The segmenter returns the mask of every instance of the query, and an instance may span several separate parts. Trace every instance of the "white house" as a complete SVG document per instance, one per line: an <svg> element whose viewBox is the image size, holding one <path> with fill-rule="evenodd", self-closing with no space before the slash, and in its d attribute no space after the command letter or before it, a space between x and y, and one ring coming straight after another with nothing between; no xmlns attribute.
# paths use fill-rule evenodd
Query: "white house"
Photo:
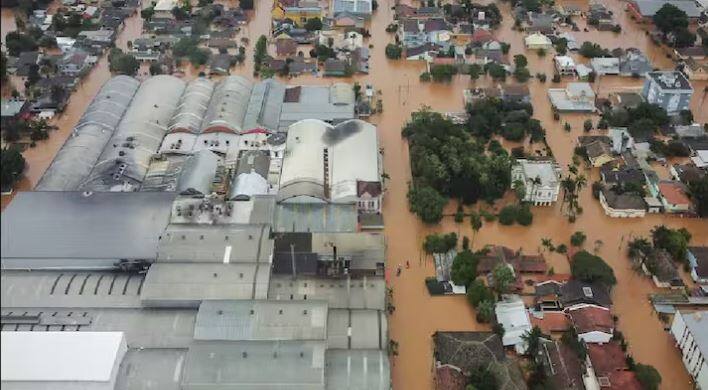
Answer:
<svg viewBox="0 0 708 390"><path fill-rule="evenodd" d="M521 182L525 188L525 194L524 201L531 202L535 205L550 205L556 202L560 189L560 168L555 161L546 159L540 160L518 159L512 169L511 173L512 187Z"/></svg>
<svg viewBox="0 0 708 390"><path fill-rule="evenodd" d="M549 50L553 47L552 42L549 38L544 35L540 33L534 33L524 38L525 46L530 50Z"/></svg>
<svg viewBox="0 0 708 390"><path fill-rule="evenodd" d="M495 312L498 323L504 328L504 334L502 338L502 342L504 346L514 346L517 353L525 353L527 346L523 339L524 335L531 331L532 327L528 313L523 302L519 296L515 295L511 295L506 297L503 301L498 302L495 307Z"/></svg>
<svg viewBox="0 0 708 390"><path fill-rule="evenodd" d="M554 59L555 68L560 75L575 75L576 70L576 66L574 60L569 56L555 56Z"/></svg>
<svg viewBox="0 0 708 390"><path fill-rule="evenodd" d="M697 388L704 390L708 389L708 353L708 310L693 312L684 312L678 311L674 317L671 327L671 333L676 341L676 345L679 349L684 364L687 370L694 380Z"/></svg>

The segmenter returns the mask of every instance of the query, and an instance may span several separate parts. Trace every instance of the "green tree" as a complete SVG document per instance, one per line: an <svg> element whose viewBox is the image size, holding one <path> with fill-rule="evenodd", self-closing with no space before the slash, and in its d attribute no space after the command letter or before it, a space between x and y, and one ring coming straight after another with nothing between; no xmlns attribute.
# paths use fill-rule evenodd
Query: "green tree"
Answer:
<svg viewBox="0 0 708 390"><path fill-rule="evenodd" d="M517 208L516 222L523 226L528 226L532 224L533 220L533 215L528 204L524 204Z"/></svg>
<svg viewBox="0 0 708 390"><path fill-rule="evenodd" d="M556 52L560 55L565 55L567 52L567 39L563 38L561 38L557 40L555 44L555 48Z"/></svg>
<svg viewBox="0 0 708 390"><path fill-rule="evenodd" d="M541 339L546 338L550 339L550 337L544 335L542 331L538 326L534 326L530 331L528 331L522 335L522 339L526 345L526 349L525 354L529 356L533 357L537 356L541 346ZM533 362L536 359L532 359Z"/></svg>
<svg viewBox="0 0 708 390"><path fill-rule="evenodd" d="M386 46L385 51L386 57L389 59L400 59L402 54L402 47L399 45L393 44L391 43Z"/></svg>
<svg viewBox="0 0 708 390"><path fill-rule="evenodd" d="M489 323L493 320L494 316L494 300L484 300L480 302L477 308L476 320L480 323Z"/></svg>
<svg viewBox="0 0 708 390"><path fill-rule="evenodd" d="M147 8L146 8L141 11L141 16L144 20L149 21L151 20L154 15L154 6L152 6Z"/></svg>
<svg viewBox="0 0 708 390"><path fill-rule="evenodd" d="M584 250L579 252L578 252L573 256L573 260L571 264L571 273L573 277L582 281L590 283L598 282L610 287L616 284L616 280L613 269L601 258Z"/></svg>
<svg viewBox="0 0 708 390"><path fill-rule="evenodd" d="M571 235L570 240L571 245L575 246L576 247L582 247L585 242L587 238L586 234L581 231L577 231Z"/></svg>
<svg viewBox="0 0 708 390"><path fill-rule="evenodd" d="M642 385L642 389L647 390L658 390L660 385L662 381L662 378L660 374L653 366L637 363L634 370L637 378Z"/></svg>
<svg viewBox="0 0 708 390"><path fill-rule="evenodd" d="M453 76L457 73L457 69L454 65L444 64L442 65L433 65L430 70L430 73L434 82L450 82Z"/></svg>
<svg viewBox="0 0 708 390"><path fill-rule="evenodd" d="M7 58L4 52L0 52L0 81L5 81L7 78Z"/></svg>
<svg viewBox="0 0 708 390"><path fill-rule="evenodd" d="M475 81L476 80L483 74L483 70L481 66L477 64L472 64L468 66L468 72L471 79L471 80Z"/></svg>
<svg viewBox="0 0 708 390"><path fill-rule="evenodd" d="M261 35L258 39L255 46L254 53L254 66L256 71L259 71L262 64L265 60L267 55L267 39L265 35Z"/></svg>
<svg viewBox="0 0 708 390"><path fill-rule="evenodd" d="M322 30L323 25L321 19L317 17L316 18L312 18L308 19L304 26L304 28L308 31L317 31Z"/></svg>
<svg viewBox="0 0 708 390"><path fill-rule="evenodd" d="M691 182L689 186L691 193L691 195L695 202L696 206L697 212L700 216L704 218L708 217L708 175L699 180Z"/></svg>
<svg viewBox="0 0 708 390"><path fill-rule="evenodd" d="M451 279L454 284L460 286L470 286L472 282L476 279L477 273L477 266L480 259L474 253L469 250L463 250L455 256L451 269Z"/></svg>
<svg viewBox="0 0 708 390"><path fill-rule="evenodd" d="M10 147L6 147L0 150L0 188L4 191L9 191L22 176L27 163L17 147L12 146Z"/></svg>
<svg viewBox="0 0 708 390"><path fill-rule="evenodd" d="M504 294L508 292L515 279L514 274L512 270L508 265L504 263L500 263L492 270L492 275L494 282L493 286L495 291L499 294Z"/></svg>
<svg viewBox="0 0 708 390"><path fill-rule="evenodd" d="M411 186L407 195L410 207L410 211L416 214L426 223L430 224L439 222L442 218L442 214L443 208L447 202L446 198L434 189L428 186L421 186L413 187Z"/></svg>
<svg viewBox="0 0 708 390"><path fill-rule="evenodd" d="M473 246L474 240L479 230L482 228L483 222L481 214L473 212L470 216L471 226L473 231L473 235L472 244Z"/></svg>
<svg viewBox="0 0 708 390"><path fill-rule="evenodd" d="M656 27L665 34L681 29L681 28L686 29L689 23L688 17L686 13L672 4L664 4L654 15L652 18Z"/></svg>
<svg viewBox="0 0 708 390"><path fill-rule="evenodd" d="M117 48L113 48L110 52L108 57L109 63L109 67L110 71L118 74L122 74L131 76L136 74L139 67L139 63L136 58L132 55L128 54L124 54L121 50Z"/></svg>
<svg viewBox="0 0 708 390"><path fill-rule="evenodd" d="M522 54L519 54L514 56L513 60L516 68L524 68L528 65L528 61L526 57Z"/></svg>
<svg viewBox="0 0 708 390"><path fill-rule="evenodd" d="M581 46L578 52L583 56L588 58L605 57L610 56L610 52L608 50L603 48L598 44L587 41L585 41Z"/></svg>
<svg viewBox="0 0 708 390"><path fill-rule="evenodd" d="M674 229L669 228L664 225L660 225L655 227L651 232L654 247L666 250L676 261L686 261L686 254L689 243L692 237L686 228Z"/></svg>
<svg viewBox="0 0 708 390"><path fill-rule="evenodd" d="M475 279L470 284L467 289L467 298L470 303L473 307L477 308L482 301L494 301L494 294L480 279Z"/></svg>
<svg viewBox="0 0 708 390"><path fill-rule="evenodd" d="M499 221L502 225L512 225L516 220L517 215L518 211L518 207L515 205L508 205L503 207L499 213L498 217Z"/></svg>
<svg viewBox="0 0 708 390"><path fill-rule="evenodd" d="M507 73L504 67L496 63L488 63L488 64L484 66L487 68L487 73L495 80L499 80L504 81L506 78Z"/></svg>

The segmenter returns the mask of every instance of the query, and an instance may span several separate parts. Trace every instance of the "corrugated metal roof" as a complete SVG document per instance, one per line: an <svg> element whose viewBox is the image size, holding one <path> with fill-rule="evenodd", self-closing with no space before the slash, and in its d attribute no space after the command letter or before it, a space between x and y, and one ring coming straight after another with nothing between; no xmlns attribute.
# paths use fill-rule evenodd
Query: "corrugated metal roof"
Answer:
<svg viewBox="0 0 708 390"><path fill-rule="evenodd" d="M201 342L197 341L190 347L185 364L182 380L182 388L187 390L204 388L255 389L325 389L325 343L321 341L245 341L227 342L219 341Z"/></svg>
<svg viewBox="0 0 708 390"><path fill-rule="evenodd" d="M199 78L190 82L186 87L184 93L181 97L177 112L170 122L169 127L169 131L185 131L198 134L201 130L201 124L214 90L214 83L206 78Z"/></svg>
<svg viewBox="0 0 708 390"><path fill-rule="evenodd" d="M273 301L237 300L227 301L204 301L200 307L196 322L194 336L195 340L259 341L294 340L323 340L327 333L327 302L314 300L300 301Z"/></svg>
<svg viewBox="0 0 708 390"><path fill-rule="evenodd" d="M252 82L240 76L230 76L225 78L216 86L202 123L202 131L223 131L221 129L228 129L229 131L237 133L244 130L244 120L247 110L248 102L250 98L253 87Z"/></svg>
<svg viewBox="0 0 708 390"><path fill-rule="evenodd" d="M325 280L312 277L299 277L294 281L291 276L280 276L272 275L270 283L268 298L272 300L312 299L327 300L330 308L370 309L385 310L385 280L381 277L366 277L361 279Z"/></svg>
<svg viewBox="0 0 708 390"><path fill-rule="evenodd" d="M326 374L327 390L352 389L387 390L391 388L390 367L387 352L380 350L337 350L331 349L326 351Z"/></svg>
<svg viewBox="0 0 708 390"><path fill-rule="evenodd" d="M169 122L177 107L180 98L185 87L185 82L173 76L160 75L149 78L142 83L116 130L101 154L89 177L80 188L87 190L110 191L136 191L146 174L150 160L159 147L166 132Z"/></svg>
<svg viewBox="0 0 708 390"><path fill-rule="evenodd" d="M211 194L212 183L216 174L219 158L216 154L208 150L204 149L195 153L187 159L182 167L177 186L177 191L181 194L196 194L207 195Z"/></svg>
<svg viewBox="0 0 708 390"><path fill-rule="evenodd" d="M248 105L246 115L244 119L244 130L247 130L259 127L263 127L270 130L277 130L283 102L285 94L285 85L273 79L269 79L256 84L253 88L251 96Z"/></svg>
<svg viewBox="0 0 708 390"><path fill-rule="evenodd" d="M94 98L62 147L40 180L35 189L39 191L65 191L76 190L89 174L106 144L114 132L130 103L139 86L139 82L131 77L123 76L116 76L105 83Z"/></svg>

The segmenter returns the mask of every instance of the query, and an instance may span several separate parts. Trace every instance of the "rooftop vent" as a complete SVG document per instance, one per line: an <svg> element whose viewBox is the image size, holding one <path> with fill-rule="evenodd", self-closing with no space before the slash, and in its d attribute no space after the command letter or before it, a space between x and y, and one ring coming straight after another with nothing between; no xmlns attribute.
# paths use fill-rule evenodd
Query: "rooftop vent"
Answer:
<svg viewBox="0 0 708 390"><path fill-rule="evenodd" d="M589 287L583 287L583 293L585 297L592 298L593 296L593 292L591 288Z"/></svg>

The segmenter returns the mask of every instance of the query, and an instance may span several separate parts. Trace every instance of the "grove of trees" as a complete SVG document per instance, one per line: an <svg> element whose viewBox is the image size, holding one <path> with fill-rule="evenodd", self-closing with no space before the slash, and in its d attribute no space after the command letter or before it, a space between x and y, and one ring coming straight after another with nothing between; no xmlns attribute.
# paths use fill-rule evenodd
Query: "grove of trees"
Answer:
<svg viewBox="0 0 708 390"><path fill-rule="evenodd" d="M571 266L571 272L573 277L585 282L592 283L598 282L610 287L616 284L616 280L613 269L600 257L583 250L578 252L573 256Z"/></svg>

